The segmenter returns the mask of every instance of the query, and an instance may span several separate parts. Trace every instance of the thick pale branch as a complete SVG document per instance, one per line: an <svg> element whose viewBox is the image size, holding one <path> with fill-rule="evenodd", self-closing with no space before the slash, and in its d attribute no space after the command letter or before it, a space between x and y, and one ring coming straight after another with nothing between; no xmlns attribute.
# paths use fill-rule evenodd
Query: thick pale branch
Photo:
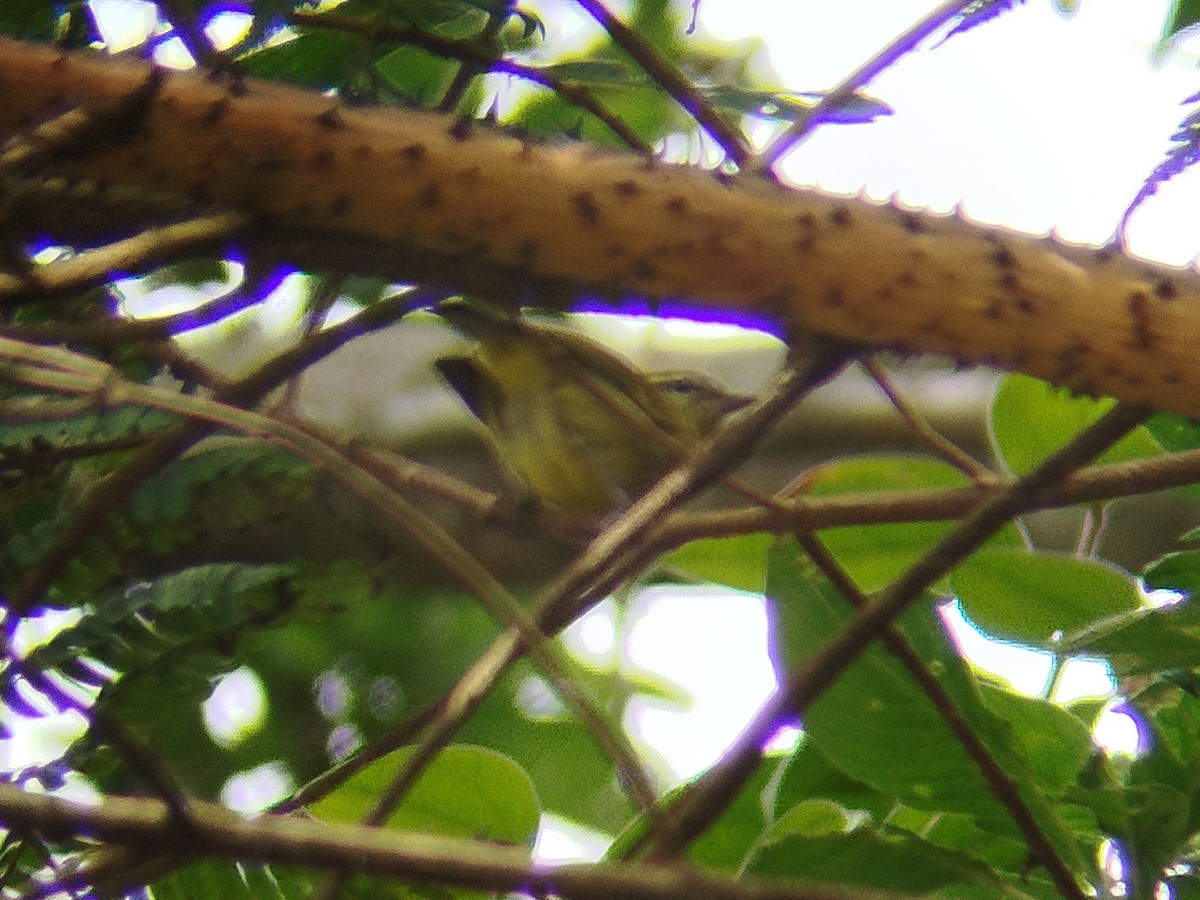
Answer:
<svg viewBox="0 0 1200 900"><path fill-rule="evenodd" d="M426 112L354 109L317 94L249 80L232 91L195 73L163 78L132 135L89 156L54 160L55 171L178 194L252 213L270 233L316 233L393 253L417 274L435 271L447 280L485 275L538 299L538 289L681 299L703 306L767 313L788 326L866 344L945 354L965 361L994 363L1090 393L1103 393L1190 415L1200 415L1200 366L1194 365L1194 347L1200 344L1200 274L1130 259L1114 249L1092 251L868 202L780 189L746 178L729 184L708 174L578 144L537 144ZM147 65L0 40L0 134L18 133L74 107L104 110L150 85Z"/></svg>

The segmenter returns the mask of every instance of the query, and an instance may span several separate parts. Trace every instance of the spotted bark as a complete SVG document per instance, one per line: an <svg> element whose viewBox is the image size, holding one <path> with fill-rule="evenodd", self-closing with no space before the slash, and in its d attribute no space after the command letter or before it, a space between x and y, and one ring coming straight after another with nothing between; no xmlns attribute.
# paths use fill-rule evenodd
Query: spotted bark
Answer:
<svg viewBox="0 0 1200 900"><path fill-rule="evenodd" d="M1082 392L1110 395L1200 417L1200 272L1134 260L1114 248L1092 250L875 203L727 178L576 143L540 144L429 112L349 108L318 94L251 80L234 90L197 74L172 74L150 85L147 65L0 40L0 137L19 133L72 109L103 109L141 91L149 97L134 128L93 153L62 154L47 163L56 174L161 192L250 212L264 233L317 233L344 247L371 247L354 265L392 277L407 272L485 284L488 276L535 299L550 285L558 302L567 294L684 299L697 306L770 314L788 328L809 330L873 346L934 353L1026 372ZM373 267L371 258L401 261Z"/></svg>

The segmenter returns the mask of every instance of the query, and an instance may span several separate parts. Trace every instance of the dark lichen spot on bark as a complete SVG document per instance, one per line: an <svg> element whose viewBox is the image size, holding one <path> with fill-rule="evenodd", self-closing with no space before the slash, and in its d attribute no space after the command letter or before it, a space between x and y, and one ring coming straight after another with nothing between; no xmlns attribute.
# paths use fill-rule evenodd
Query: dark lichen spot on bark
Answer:
<svg viewBox="0 0 1200 900"><path fill-rule="evenodd" d="M624 245L617 243L610 243L603 246L601 250L601 255L606 258L617 258L625 253L625 249Z"/></svg>
<svg viewBox="0 0 1200 900"><path fill-rule="evenodd" d="M632 278L636 281L643 281L652 280L656 278L658 274L658 269L645 259L639 259L632 264L629 271Z"/></svg>
<svg viewBox="0 0 1200 900"><path fill-rule="evenodd" d="M289 167L287 160L277 157L264 157L253 162L250 167L255 171L265 173L273 173L286 171Z"/></svg>
<svg viewBox="0 0 1200 900"><path fill-rule="evenodd" d="M222 120L229 109L230 103L229 98L221 97L209 104L201 118L201 124L208 126L213 126L217 124Z"/></svg>
<svg viewBox="0 0 1200 900"><path fill-rule="evenodd" d="M939 316L923 320L918 327L918 332L932 338L938 339L942 344L952 346L957 343L956 337Z"/></svg>
<svg viewBox="0 0 1200 900"><path fill-rule="evenodd" d="M795 291L794 286L790 285L777 291L761 296L757 302L757 308L767 315L779 319L786 318L786 312L789 307L789 300Z"/></svg>
<svg viewBox="0 0 1200 900"><path fill-rule="evenodd" d="M364 161L370 158L373 154L372 148L367 144L360 144L353 149L352 154L355 159L360 161Z"/></svg>
<svg viewBox="0 0 1200 900"><path fill-rule="evenodd" d="M797 226L808 231L814 231L817 227L817 218L810 212L804 212L796 216L794 221Z"/></svg>
<svg viewBox="0 0 1200 900"><path fill-rule="evenodd" d="M1134 290L1127 299L1127 309L1133 321L1135 346L1142 350L1152 349L1155 344L1155 337L1151 326L1150 315L1150 301L1148 296L1144 291Z"/></svg>
<svg viewBox="0 0 1200 900"><path fill-rule="evenodd" d="M1002 244L998 243L996 247L992 250L989 256L992 263L999 268L1004 269L1010 269L1015 267L1018 262L1010 249Z"/></svg>
<svg viewBox="0 0 1200 900"><path fill-rule="evenodd" d="M907 288L912 288L916 286L918 282L916 275L913 271L910 270L900 273L896 278L896 283L902 287Z"/></svg>
<svg viewBox="0 0 1200 900"><path fill-rule="evenodd" d="M597 227L600 223L600 209L594 196L590 191L581 191L572 196L572 202L578 216L584 224L590 227Z"/></svg>
<svg viewBox="0 0 1200 900"><path fill-rule="evenodd" d="M1136 374L1131 374L1124 379L1124 384L1131 388L1137 388L1142 386L1145 384L1145 380L1143 376Z"/></svg>
<svg viewBox="0 0 1200 900"><path fill-rule="evenodd" d="M517 252L517 257L520 265L526 268L531 266L537 254L538 246L537 242L532 239L525 239L518 245Z"/></svg>
<svg viewBox="0 0 1200 900"><path fill-rule="evenodd" d="M1090 343L1080 338L1076 339L1066 346L1058 357L1057 367L1051 379L1053 381L1062 381L1072 377L1080 371L1082 362L1087 359L1091 349Z"/></svg>
<svg viewBox="0 0 1200 900"><path fill-rule="evenodd" d="M1159 278L1154 282L1153 289L1156 296L1161 300L1168 301L1177 299L1179 295L1179 290L1175 283L1169 279L1165 278Z"/></svg>
<svg viewBox="0 0 1200 900"><path fill-rule="evenodd" d="M336 107L332 107L317 115L315 119L318 125L323 129L329 131L334 131L339 130L344 127L345 123Z"/></svg>
<svg viewBox="0 0 1200 900"><path fill-rule="evenodd" d="M843 228L850 227L853 223L853 217L848 207L840 205L829 213L829 220L833 225Z"/></svg>
<svg viewBox="0 0 1200 900"><path fill-rule="evenodd" d="M800 254L808 254L815 248L815 238L811 235L806 235L801 237L797 238L792 241L792 247Z"/></svg>
<svg viewBox="0 0 1200 900"><path fill-rule="evenodd" d="M675 214L681 214L686 212L689 208L689 203L686 197L680 196L674 196L669 199L666 204L668 211Z"/></svg>
<svg viewBox="0 0 1200 900"><path fill-rule="evenodd" d="M421 209L430 209L437 206L440 202L441 196L441 188L439 184L435 182L431 182L423 187L420 192L417 199L417 206Z"/></svg>
<svg viewBox="0 0 1200 900"><path fill-rule="evenodd" d="M726 236L719 232L711 232L704 241L705 252L710 255L715 256L726 256L731 252L726 244Z"/></svg>
<svg viewBox="0 0 1200 900"><path fill-rule="evenodd" d="M927 233L929 229L927 223L923 218L912 212L904 211L898 211L898 220L901 227L904 231L914 235Z"/></svg>
<svg viewBox="0 0 1200 900"><path fill-rule="evenodd" d="M824 294L823 301L825 306L831 308L839 308L845 305L845 296L841 286L834 286L827 289Z"/></svg>
<svg viewBox="0 0 1200 900"><path fill-rule="evenodd" d="M1030 315L1036 313L1036 305L1033 300L1028 295L1020 294L1014 298L1013 303L1016 310L1023 314Z"/></svg>
<svg viewBox="0 0 1200 900"><path fill-rule="evenodd" d="M470 118L462 117L455 120L448 132L451 138L458 142L464 142L470 138L472 131L472 121Z"/></svg>
<svg viewBox="0 0 1200 900"><path fill-rule="evenodd" d="M353 198L351 194L347 193L343 193L335 197L329 208L329 215L332 217L338 217L353 209Z"/></svg>
<svg viewBox="0 0 1200 900"><path fill-rule="evenodd" d="M988 301L984 309L984 314L986 318L994 320L1003 320L1005 317L1005 306L1002 300L998 298L992 297Z"/></svg>
<svg viewBox="0 0 1200 900"><path fill-rule="evenodd" d="M327 147L316 152L312 158L312 168L319 170L327 170L333 167L335 162L335 155L332 150Z"/></svg>
<svg viewBox="0 0 1200 900"><path fill-rule="evenodd" d="M632 198L642 194L642 187L635 181L631 179L627 179L613 184L613 191L619 196L625 198Z"/></svg>
<svg viewBox="0 0 1200 900"><path fill-rule="evenodd" d="M891 285L886 285L875 292L875 296L877 300L887 302L893 300L895 297L895 288Z"/></svg>
<svg viewBox="0 0 1200 900"><path fill-rule="evenodd" d="M1164 384L1176 385L1182 383L1182 377L1176 372L1170 371L1172 372L1165 372L1160 375L1160 379Z"/></svg>
<svg viewBox="0 0 1200 900"><path fill-rule="evenodd" d="M418 143L414 143L406 146L400 151L401 156L411 163L419 163L424 161L428 155L428 149L424 144Z"/></svg>
<svg viewBox="0 0 1200 900"><path fill-rule="evenodd" d="M1021 285L1019 280L1016 275L1009 271L1004 271L999 278L999 283L1002 288L1010 293L1014 293L1019 290Z"/></svg>
<svg viewBox="0 0 1200 900"><path fill-rule="evenodd" d="M1063 349L1063 356L1081 357L1085 357L1089 355L1092 349L1091 344L1087 339L1077 337Z"/></svg>

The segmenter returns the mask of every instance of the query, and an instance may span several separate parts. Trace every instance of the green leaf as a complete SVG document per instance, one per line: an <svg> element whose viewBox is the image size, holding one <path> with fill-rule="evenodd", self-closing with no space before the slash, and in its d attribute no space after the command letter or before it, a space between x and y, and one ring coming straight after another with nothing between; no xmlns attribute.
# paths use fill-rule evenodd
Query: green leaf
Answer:
<svg viewBox="0 0 1200 900"><path fill-rule="evenodd" d="M1152 590L1165 590L1179 591L1194 595L1200 590L1200 550L1167 553L1148 565L1143 572L1143 579L1147 587Z"/></svg>
<svg viewBox="0 0 1200 900"><path fill-rule="evenodd" d="M1005 888L988 867L964 854L941 849L910 835L888 833L876 828L858 827L845 834L804 835L790 834L765 843L745 869L748 875L801 879L803 883L828 883L928 895L941 889L960 891L966 888L986 889L989 897L1029 897L1027 893ZM960 892L949 896L963 896Z"/></svg>
<svg viewBox="0 0 1200 900"><path fill-rule="evenodd" d="M923 555L952 528L952 524L940 522L916 522L895 524L836 527L823 530L820 538L842 566L849 572L861 589L868 593L881 589ZM813 472L807 493L814 497L863 494L865 500L877 492L882 500L892 491L943 490L968 486L970 482L963 473L943 462L915 456L880 456L844 459L821 466ZM1010 524L993 536L990 546L1022 546L1022 540L1015 526Z"/></svg>
<svg viewBox="0 0 1200 900"><path fill-rule="evenodd" d="M1078 792L1080 801L1094 803L1107 831L1121 841L1134 870L1134 884L1150 886L1160 877L1165 869L1193 851L1200 833L1200 700L1182 690L1153 687L1139 696L1137 704L1141 718L1151 735L1145 752L1132 761L1125 784L1114 784L1110 777Z"/></svg>
<svg viewBox="0 0 1200 900"><path fill-rule="evenodd" d="M760 841L769 824L775 820L780 771L790 763L787 759L768 757L760 762L732 801L714 823L688 847L688 859L707 868L730 872L740 872L753 849ZM639 815L628 822L609 847L605 855L606 860L622 860L649 831L651 821L644 815ZM660 810L668 809L683 796L687 789L685 785L670 791L660 803Z"/></svg>
<svg viewBox="0 0 1200 900"><path fill-rule="evenodd" d="M451 745L434 758L386 821L389 828L523 846L531 848L538 828L541 808L531 779L512 759L492 749L467 745ZM412 750L400 750L368 766L309 808L316 816L334 821L357 823L374 804L410 755Z"/></svg>
<svg viewBox="0 0 1200 900"><path fill-rule="evenodd" d="M1010 817L991 793L975 765L947 725L945 719L903 665L876 643L863 651L801 716L805 735L835 765L852 778L911 807L932 812L957 812L975 816L983 828L1008 837L1016 833ZM931 602L920 602L900 619L898 627L989 751L1020 786L1021 794L1060 853L1076 867L1083 859L1071 830L1055 810L1037 771L1030 765L1011 727L981 701L975 679L947 636ZM782 542L771 554L767 592L774 604L776 624L771 644L777 666L784 670L807 660L840 632L852 615L851 607L793 546Z"/></svg>
<svg viewBox="0 0 1200 900"><path fill-rule="evenodd" d="M772 821L793 805L809 799L829 799L848 809L866 811L877 821L882 821L894 811L895 799L891 795L881 792L850 776L832 762L815 743L805 738L787 761L774 796L771 817Z"/></svg>
<svg viewBox="0 0 1200 900"><path fill-rule="evenodd" d="M1038 465L1045 457L1061 448L1081 430L1099 418L1115 404L1111 399L1096 400L1084 397L1073 397L1065 390L1056 388L1043 381L1021 374L1011 374L1002 379L997 389L991 408L991 435L997 454L1014 474L1024 474ZM1100 462L1121 462L1162 455L1162 449L1144 428L1137 428L1098 458Z"/></svg>
<svg viewBox="0 0 1200 900"><path fill-rule="evenodd" d="M1200 448L1200 426L1194 420L1170 413L1157 413L1148 420L1145 427L1154 440L1168 452L1176 452Z"/></svg>
<svg viewBox="0 0 1200 900"><path fill-rule="evenodd" d="M247 74L318 90L324 90L345 84L352 77L353 67L361 63L366 42L359 36L331 30L318 30L304 33L292 39L255 49L239 58Z"/></svg>
<svg viewBox="0 0 1200 900"><path fill-rule="evenodd" d="M982 698L986 705L1012 727L1015 739L1036 773L1037 780L1051 792L1064 793L1078 780L1081 770L1095 751L1089 728L1074 715L1062 707L1036 697L1026 697L985 683L980 685Z"/></svg>
<svg viewBox="0 0 1200 900"><path fill-rule="evenodd" d="M664 557L663 564L686 572L699 580L725 585L740 590L761 593L765 577L767 555L773 539L767 534L749 534L728 538L695 540L680 547Z"/></svg>
<svg viewBox="0 0 1200 900"><path fill-rule="evenodd" d="M512 758L528 773L536 788L542 808L599 831L615 832L627 822L633 810L612 760L599 748L593 734L561 702L530 664L520 664L511 671L460 731L460 740L487 746ZM586 692L604 708L612 711L612 721L620 722L622 709L637 689L619 676L613 679L600 672L587 679Z"/></svg>
<svg viewBox="0 0 1200 900"><path fill-rule="evenodd" d="M1165 18L1157 52L1161 53L1174 38L1184 31L1200 23L1200 0L1173 0Z"/></svg>
<svg viewBox="0 0 1200 900"><path fill-rule="evenodd" d="M1063 555L991 547L977 552L953 570L949 580L968 617L978 626L995 637L1053 651L1069 644L1073 633L1093 627L1101 620L1141 609L1143 604L1132 578L1114 566L1093 560L1083 560Z"/></svg>
<svg viewBox="0 0 1200 900"><path fill-rule="evenodd" d="M785 811L775 823L766 836L768 845L792 836L809 837L834 834L848 834L869 820L863 813L848 809L830 800L816 799L802 802Z"/></svg>
<svg viewBox="0 0 1200 900"><path fill-rule="evenodd" d="M1190 669L1200 666L1200 604L1190 602L1160 609L1144 609L1123 617L1089 633L1075 636L1070 649L1077 653L1097 656L1108 660L1118 678L1159 674L1175 669Z"/></svg>
<svg viewBox="0 0 1200 900"><path fill-rule="evenodd" d="M87 14L81 3L67 4L70 8L68 13L63 13L63 4L47 2L47 0L6 0L0 7L0 34L29 39L47 41L56 37L62 19L68 16L73 19L81 18L86 20ZM93 31L89 24L79 24L88 31Z"/></svg>
<svg viewBox="0 0 1200 900"><path fill-rule="evenodd" d="M272 588L293 571L285 565L249 566L234 564L211 564L191 568L122 590L97 595L80 620L28 655L27 663L35 669L56 670L83 659L97 661L114 670L127 674L143 665L166 664L167 650L175 649L175 662L182 663L189 647L204 653L208 642L215 640L243 618L261 615L278 601Z"/></svg>

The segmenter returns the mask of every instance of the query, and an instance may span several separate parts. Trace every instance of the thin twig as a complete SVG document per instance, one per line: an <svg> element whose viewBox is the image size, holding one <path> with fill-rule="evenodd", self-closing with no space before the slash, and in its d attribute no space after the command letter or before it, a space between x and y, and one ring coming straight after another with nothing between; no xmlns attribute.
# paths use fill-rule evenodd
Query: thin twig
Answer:
<svg viewBox="0 0 1200 900"><path fill-rule="evenodd" d="M313 28L323 28L364 35L373 40L391 41L413 45L434 54L477 66L485 65L491 69L540 84L556 92L569 102L592 114L631 149L645 156L652 155L652 149L616 115L607 109L580 85L560 78L544 69L487 54L474 44L447 38L407 26L379 23L369 18L344 16L331 12L314 12L295 10L288 17L296 25Z"/></svg>
<svg viewBox="0 0 1200 900"><path fill-rule="evenodd" d="M636 62L650 77L703 127L709 132L739 169L745 168L753 158L753 153L745 139L738 130L724 119L676 67L665 61L647 41L626 25L607 8L601 0L576 0L579 6L595 19L618 46Z"/></svg>
<svg viewBox="0 0 1200 900"><path fill-rule="evenodd" d="M46 162L62 155L81 156L96 155L124 142L134 134L162 85L164 76L161 70L152 67L142 83L134 90L110 103L88 107L74 107L59 115L10 138L0 149L0 175L8 175Z"/></svg>
<svg viewBox="0 0 1200 900"><path fill-rule="evenodd" d="M855 94L888 68L962 13L973 0L946 0L851 73L810 107L802 111L790 124L763 152L754 162L755 169L761 172L771 169L780 158L805 138L824 115L834 111L853 98Z"/></svg>
<svg viewBox="0 0 1200 900"><path fill-rule="evenodd" d="M632 573L640 571L652 557L639 541L666 512L722 473L804 394L832 375L843 359L841 351L820 345L780 379L774 391L724 421L711 438L595 538L567 569L540 593L534 605L536 622L545 633L555 633ZM521 657L521 637L511 627L498 636L438 702L420 713L420 728L407 724L371 745L371 754L376 757L405 744L416 744L412 758L427 763L473 713L496 682ZM321 777L300 792L306 801L330 791L366 764L352 760Z"/></svg>
<svg viewBox="0 0 1200 900"><path fill-rule="evenodd" d="M65 343L104 346L166 340L184 333L213 324L238 313L262 301L262 297L256 297L239 289L200 304L192 309L170 315L144 319L112 318L97 321L75 322L44 322L0 325L0 336L35 343L58 344Z"/></svg>
<svg viewBox="0 0 1200 900"><path fill-rule="evenodd" d="M489 62L462 62L451 83L438 105L438 110L444 112L452 112L462 99L474 78L488 70L500 54L494 51ZM484 27L475 40L477 44L490 50L496 47L496 39L509 14L509 5L505 4L492 10Z"/></svg>
<svg viewBox="0 0 1200 900"><path fill-rule="evenodd" d="M639 806L649 812L657 798L631 744L620 727L612 724L573 676L575 667L564 650L544 637L533 617L473 556L436 523L400 495L391 493L366 470L346 465L345 456L335 442L311 426L301 426L224 405L216 401L150 388L98 371L94 360L56 349L38 348L36 352L22 348L22 356L31 363L10 362L6 367L8 379L45 389L76 393L103 390L109 403L120 406L136 405L162 409L256 435L266 435L282 447L304 458L350 489L379 515L382 525L400 545L417 544L460 580L504 627L515 630L536 664L546 675L565 702L594 735L602 749L613 759ZM419 768L406 778L399 775L372 812L367 824L381 824L420 772ZM79 375L62 370L69 357L77 358L85 370Z"/></svg>
<svg viewBox="0 0 1200 900"><path fill-rule="evenodd" d="M188 421L165 429L128 462L94 487L62 527L52 544L26 572L22 580L6 599L9 611L20 615L36 604L83 542L152 475L213 429L208 423ZM323 331L266 361L259 368L217 395L219 401L235 406L251 407L294 374L328 355L349 341L363 334L389 325L411 306L431 301L431 296L415 291L376 303L344 322Z"/></svg>
<svg viewBox="0 0 1200 900"><path fill-rule="evenodd" d="M652 844L653 857L673 858L723 813L761 761L764 743L779 725L802 713L872 641L876 640L932 584L978 547L1003 524L1033 504L1043 492L1092 459L1144 421L1148 414L1144 406L1118 405L1009 488L979 506L928 553L912 565L820 651L789 673L779 691L767 701L723 756L662 817ZM1065 897L1082 897L1073 881L1069 884L1055 884Z"/></svg>
<svg viewBox="0 0 1200 900"><path fill-rule="evenodd" d="M815 530L852 525L895 524L960 519L987 499L1010 489L1016 480L1007 479L990 486L967 486L959 488L853 492L788 501L786 515L758 506L724 510L678 512L665 521L652 539L659 552L705 537L728 537L752 533L781 533L799 525ZM1023 512L1101 502L1189 485L1200 481L1200 451L1191 450L1127 462L1103 464L1082 469L1036 497Z"/></svg>
<svg viewBox="0 0 1200 900"><path fill-rule="evenodd" d="M365 874L500 893L526 891L538 896L550 894L576 900L678 900L681 896L725 900L915 900L912 894L863 888L846 889L822 883L788 882L751 876L726 876L675 866L659 867L606 863L554 866L531 862L529 849L483 840L470 840L291 817L271 816L248 821L212 803L196 803L197 828L182 830L159 801L112 797L99 804L78 803L51 796L32 794L0 783L0 820L10 826L54 834L78 834L116 844L159 847L163 850L320 868L352 867Z"/></svg>
<svg viewBox="0 0 1200 900"><path fill-rule="evenodd" d="M1074 875L1038 822L1033 812L1020 793L1020 784L1004 768L983 741L944 686L930 670L904 634L895 624L889 624L879 638L885 648L911 675L977 768L992 795L1007 809L1024 837L1032 858L1044 866L1058 885L1074 883ZM793 533L802 548L821 572L856 610L864 610L870 602L821 541L811 532L798 529Z"/></svg>
<svg viewBox="0 0 1200 900"><path fill-rule="evenodd" d="M859 359L860 364L868 372L892 405L921 441L935 454L941 457L979 484L985 485L995 483L996 475L983 465L940 433L915 409L911 406L899 391L875 354L863 354Z"/></svg>
<svg viewBox="0 0 1200 900"><path fill-rule="evenodd" d="M73 293L110 282L114 272L134 274L185 254L210 248L243 232L252 220L245 213L223 212L193 218L183 222L147 228L135 235L42 267L33 267L19 274L0 273L0 303L11 305L30 299Z"/></svg>
<svg viewBox="0 0 1200 900"><path fill-rule="evenodd" d="M176 36L181 42L188 53L199 66L214 74L218 74L227 70L232 63L227 56L216 48L205 33L195 7L181 0L159 0L159 7L173 26Z"/></svg>

